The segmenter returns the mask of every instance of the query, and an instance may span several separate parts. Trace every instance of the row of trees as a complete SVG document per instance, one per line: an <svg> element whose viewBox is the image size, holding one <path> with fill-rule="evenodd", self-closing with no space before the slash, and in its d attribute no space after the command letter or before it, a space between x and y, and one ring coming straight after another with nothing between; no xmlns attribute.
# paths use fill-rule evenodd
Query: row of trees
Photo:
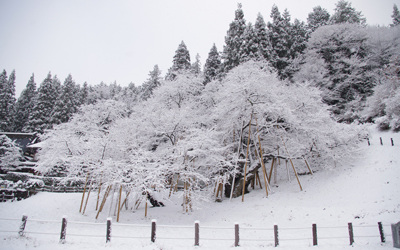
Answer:
<svg viewBox="0 0 400 250"><path fill-rule="evenodd" d="M215 80L222 80L229 70L249 60L260 60L267 61L270 67L275 69L279 78L291 81L307 81L322 89L323 101L331 106L331 111L339 121L351 122L355 120L370 121L378 117L384 117L384 126L397 128L392 121L396 117L391 110L397 110L374 101L367 101L368 97L377 92L379 97L370 97L374 100L382 100L385 87L378 87L389 81L396 82L396 65L398 65L399 49L398 27L400 16L396 4L393 8L393 21L392 28L365 27L366 19L347 2L340 0L337 4L333 15L318 5L308 16L306 24L296 19L292 23L290 13L286 10L281 14L277 6L273 6L270 14L271 22L265 23L262 14L258 15L254 25L246 21L240 3L226 35L223 51L219 52L215 44L211 48L202 71L198 54L194 63L191 62L189 51L183 40L175 53L172 66L165 75L165 79L173 81L181 72L190 72L202 78L203 85ZM4 70L0 76L1 97L0 105L0 130L9 131L42 132L56 124L68 121L80 105L94 103L100 99L111 99L125 101L131 109L139 100L147 100L160 85L163 78L160 69L155 65L147 81L137 88L133 83L126 87L122 87L115 83L111 84L102 83L92 86L85 83L81 86L75 83L71 75L66 78L63 84L56 76L52 77L49 73L37 90L33 74L17 101L15 95L15 70L8 76ZM376 85L377 91L373 90Z"/></svg>

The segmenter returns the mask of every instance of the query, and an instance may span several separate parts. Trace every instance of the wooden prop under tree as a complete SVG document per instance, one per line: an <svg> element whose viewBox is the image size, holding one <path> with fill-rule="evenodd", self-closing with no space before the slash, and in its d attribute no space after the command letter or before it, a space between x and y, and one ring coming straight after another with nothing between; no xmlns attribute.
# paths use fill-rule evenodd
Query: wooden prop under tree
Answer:
<svg viewBox="0 0 400 250"><path fill-rule="evenodd" d="M243 180L242 198L242 202L244 202L245 187L246 183L247 166L248 164L249 149L250 143L251 129L251 125L253 114L252 112L249 124L249 130L247 146L246 158L245 162L245 166Z"/></svg>

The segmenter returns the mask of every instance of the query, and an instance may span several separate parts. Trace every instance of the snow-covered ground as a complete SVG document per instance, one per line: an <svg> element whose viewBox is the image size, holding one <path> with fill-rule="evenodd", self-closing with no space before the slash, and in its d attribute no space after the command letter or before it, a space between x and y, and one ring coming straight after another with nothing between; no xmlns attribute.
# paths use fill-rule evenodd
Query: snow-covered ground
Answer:
<svg viewBox="0 0 400 250"><path fill-rule="evenodd" d="M122 210L119 224L113 215L112 237L111 243L105 244L105 222L109 213L114 214L107 205L96 221L96 195L91 195L85 215L79 213L82 194L40 193L28 199L16 202L0 203L0 249L191 249L232 249L234 244L234 223L238 222L240 226L240 249L274 248L273 228L274 224L279 225L280 249L312 249L311 223L316 223L318 227L318 249L392 249L392 241L390 224L400 222L400 134L372 131L369 147L366 141L363 146L363 155L347 165L317 172L313 175L299 176L304 191L300 191L296 179L292 177L290 181L283 179L273 186L271 195L266 199L264 190L258 188L245 196L244 203L239 197L230 201L226 199L220 203L209 203L189 214L182 214L181 198L175 199L162 208L150 208L145 219L143 206L136 211ZM59 244L59 236L61 228L61 220L64 215L68 217L67 235L65 244ZM23 213L28 216L25 237L19 237L17 232ZM194 247L194 220L200 220L200 247ZM157 239L155 243L150 242L150 226L152 218L157 220ZM352 248L349 244L347 222L353 222L355 242ZM386 239L386 243L381 244L377 222L383 222ZM395 146L391 146L390 137L394 140ZM379 137L382 137L384 145L380 145ZM287 171L282 164L279 171ZM90 237L85 235L98 235L98 237ZM41 232L47 234L37 234L33 232ZM84 224L76 222L88 222Z"/></svg>

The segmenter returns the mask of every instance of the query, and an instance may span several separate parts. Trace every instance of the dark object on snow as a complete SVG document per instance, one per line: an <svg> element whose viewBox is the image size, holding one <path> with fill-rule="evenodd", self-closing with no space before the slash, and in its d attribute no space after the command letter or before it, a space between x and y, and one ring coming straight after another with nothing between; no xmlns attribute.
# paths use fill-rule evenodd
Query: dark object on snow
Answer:
<svg viewBox="0 0 400 250"><path fill-rule="evenodd" d="M163 207L165 206L163 202L160 202L155 199L147 192L147 198L150 202L153 207L161 207L159 206Z"/></svg>

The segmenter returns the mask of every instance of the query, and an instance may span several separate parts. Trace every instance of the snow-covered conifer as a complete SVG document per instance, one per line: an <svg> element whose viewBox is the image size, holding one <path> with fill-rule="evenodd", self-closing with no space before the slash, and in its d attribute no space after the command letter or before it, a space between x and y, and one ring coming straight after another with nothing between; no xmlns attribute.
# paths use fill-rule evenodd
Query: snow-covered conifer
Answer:
<svg viewBox="0 0 400 250"><path fill-rule="evenodd" d="M173 64L166 76L166 79L171 80L175 79L175 78L178 74L188 70L190 70L191 66L190 54L184 41L183 41L179 44L178 49L177 49L173 58Z"/></svg>
<svg viewBox="0 0 400 250"><path fill-rule="evenodd" d="M14 131L14 123L15 105L16 101L15 96L15 69L10 75L7 79L7 74L4 69L0 77L0 130L5 131Z"/></svg>
<svg viewBox="0 0 400 250"><path fill-rule="evenodd" d="M214 43L208 55L208 57L204 66L204 84L206 84L212 81L213 80L220 78L222 72L221 63L221 57L219 53L215 44L216 43Z"/></svg>
<svg viewBox="0 0 400 250"><path fill-rule="evenodd" d="M394 4L393 8L393 12L391 16L393 21L393 23L389 26L393 27L396 26L400 24L400 13L396 4Z"/></svg>
<svg viewBox="0 0 400 250"><path fill-rule="evenodd" d="M15 131L26 131L26 129L27 123L29 119L29 115L32 113L37 92L36 91L36 84L34 80L34 75L32 74L26 86L26 87L21 93L16 104L15 127Z"/></svg>
<svg viewBox="0 0 400 250"><path fill-rule="evenodd" d="M330 19L330 15L328 11L320 6L315 6L317 7L314 7L312 12L308 14L307 20L308 28L309 28L311 32L313 32L318 28L320 27L328 24Z"/></svg>
<svg viewBox="0 0 400 250"><path fill-rule="evenodd" d="M352 7L350 2L343 0L339 0L336 5L335 9L333 10L335 11L330 20L331 24L349 23L353 23L363 25L367 24L366 23L366 18L362 15L361 11L357 11Z"/></svg>

